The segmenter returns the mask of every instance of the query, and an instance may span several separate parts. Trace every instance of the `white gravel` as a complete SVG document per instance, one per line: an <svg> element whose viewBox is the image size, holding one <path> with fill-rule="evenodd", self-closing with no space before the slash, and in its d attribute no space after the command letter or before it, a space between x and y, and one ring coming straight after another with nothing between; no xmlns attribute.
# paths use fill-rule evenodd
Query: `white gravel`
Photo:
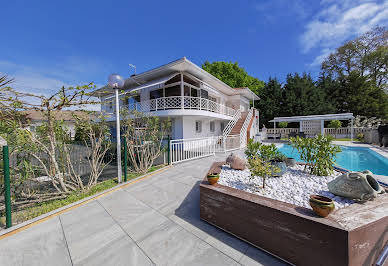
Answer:
<svg viewBox="0 0 388 266"><path fill-rule="evenodd" d="M304 166L300 165L295 165L297 166L287 168L287 172L281 177L270 177L266 179L265 189L262 188L262 178L260 177L250 178L251 175L249 170L233 170L227 166L223 166L218 183L224 185L273 199L308 208L311 208L309 204L309 196L313 194L321 195L333 199L336 209L346 207L356 202L355 201L335 195L329 192L327 185L327 183L339 176L341 173L335 171L331 176L319 176L311 175L303 171Z"/></svg>

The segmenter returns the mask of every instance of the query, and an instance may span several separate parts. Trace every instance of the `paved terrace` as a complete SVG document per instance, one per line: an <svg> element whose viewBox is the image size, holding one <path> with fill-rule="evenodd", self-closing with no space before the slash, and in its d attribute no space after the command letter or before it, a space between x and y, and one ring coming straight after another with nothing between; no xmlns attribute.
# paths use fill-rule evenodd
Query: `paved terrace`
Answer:
<svg viewBox="0 0 388 266"><path fill-rule="evenodd" d="M199 215L199 184L213 161L226 159L224 153L223 156L210 157L177 165L159 173L99 198L79 207L46 220L25 230L0 240L0 265L146 265L286 265L282 261L200 220Z"/></svg>

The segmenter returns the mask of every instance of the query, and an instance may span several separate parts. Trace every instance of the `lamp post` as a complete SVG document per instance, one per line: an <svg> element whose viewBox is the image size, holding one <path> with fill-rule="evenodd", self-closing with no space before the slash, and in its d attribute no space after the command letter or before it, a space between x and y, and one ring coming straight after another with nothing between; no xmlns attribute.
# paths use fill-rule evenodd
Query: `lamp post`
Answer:
<svg viewBox="0 0 388 266"><path fill-rule="evenodd" d="M117 154L118 178L118 182L121 183L122 179L122 174L121 155L121 146L120 125L120 115L119 110L120 112L119 103L119 90L123 88L124 86L124 80L120 75L116 74L111 74L108 79L108 82L109 86L115 90L116 113L116 128L117 150Z"/></svg>

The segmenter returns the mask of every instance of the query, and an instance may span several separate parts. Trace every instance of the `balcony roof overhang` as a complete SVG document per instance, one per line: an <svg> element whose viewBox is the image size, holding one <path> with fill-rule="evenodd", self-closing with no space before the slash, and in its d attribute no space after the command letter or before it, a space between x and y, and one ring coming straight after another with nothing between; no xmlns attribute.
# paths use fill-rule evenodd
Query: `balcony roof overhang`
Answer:
<svg viewBox="0 0 388 266"><path fill-rule="evenodd" d="M248 88L234 89L198 66L193 63L185 57L182 58L156 68L150 70L130 77L125 80L124 90L128 90L131 91L143 89L146 84L151 83L159 79L180 73L188 73L199 79L205 83L206 85L210 85L211 87L216 88L226 95L242 95L246 97L251 100L259 100L259 97L255 94ZM102 94L111 94L113 90L107 86L103 86L103 87L95 91L95 95Z"/></svg>
<svg viewBox="0 0 388 266"><path fill-rule="evenodd" d="M304 121L321 120L325 121L332 120L349 120L354 119L353 113L342 113L340 114L335 114L315 115L302 116L282 117L276 117L272 120L268 121L271 122L297 122Z"/></svg>

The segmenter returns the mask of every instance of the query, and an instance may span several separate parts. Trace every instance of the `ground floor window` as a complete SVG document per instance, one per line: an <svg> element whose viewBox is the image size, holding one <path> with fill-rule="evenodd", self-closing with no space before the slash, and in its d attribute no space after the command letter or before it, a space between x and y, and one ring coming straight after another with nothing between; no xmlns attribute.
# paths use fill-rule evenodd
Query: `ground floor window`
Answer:
<svg viewBox="0 0 388 266"><path fill-rule="evenodd" d="M210 123L210 132L214 132L215 130L215 123L216 122L212 121Z"/></svg>
<svg viewBox="0 0 388 266"><path fill-rule="evenodd" d="M202 129L202 121L199 121L199 120L195 122L195 129L196 133L201 133Z"/></svg>
<svg viewBox="0 0 388 266"><path fill-rule="evenodd" d="M225 122L221 122L220 125L221 123L221 132L223 132L225 128Z"/></svg>

